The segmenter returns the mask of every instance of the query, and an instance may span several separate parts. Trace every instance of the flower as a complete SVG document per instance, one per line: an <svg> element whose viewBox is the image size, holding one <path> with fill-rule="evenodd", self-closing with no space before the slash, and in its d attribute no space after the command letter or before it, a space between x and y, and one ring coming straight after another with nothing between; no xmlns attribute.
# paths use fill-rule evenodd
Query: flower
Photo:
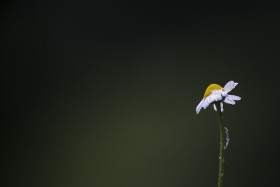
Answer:
<svg viewBox="0 0 280 187"><path fill-rule="evenodd" d="M234 105L236 101L241 99L241 97L233 95L231 95L227 94L239 84L233 81L229 81L223 88L219 85L217 84L213 84L209 85L204 94L204 96L203 98L196 108L196 113L198 114L203 106L204 110L205 109L212 103L216 101L223 101L223 102ZM221 110L222 112L223 110L223 104L224 103L220 102ZM215 104L213 104L214 110L217 111Z"/></svg>

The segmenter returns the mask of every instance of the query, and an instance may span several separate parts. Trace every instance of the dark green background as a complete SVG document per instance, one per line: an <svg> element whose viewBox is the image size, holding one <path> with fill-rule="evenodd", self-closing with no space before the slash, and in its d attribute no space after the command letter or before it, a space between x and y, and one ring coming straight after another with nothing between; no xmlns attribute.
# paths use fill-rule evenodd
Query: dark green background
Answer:
<svg viewBox="0 0 280 187"><path fill-rule="evenodd" d="M219 147L219 136L217 115L211 107L196 116L195 109L208 85L214 83L224 86L230 79L240 83L231 93L243 97L235 106L225 105L224 124L229 130L231 140L226 155L224 183L225 187L269 186L278 181L277 175L279 120L278 108L279 98L279 74L277 66L279 62L280 22L279 6L275 4L239 3L232 1L228 4L211 1L192 3L188 1L68 1L22 1L1 3L1 68L3 103L6 112L1 130L3 165L3 186L52 187L81 187L85 186L104 187L194 187L217 186Z"/></svg>

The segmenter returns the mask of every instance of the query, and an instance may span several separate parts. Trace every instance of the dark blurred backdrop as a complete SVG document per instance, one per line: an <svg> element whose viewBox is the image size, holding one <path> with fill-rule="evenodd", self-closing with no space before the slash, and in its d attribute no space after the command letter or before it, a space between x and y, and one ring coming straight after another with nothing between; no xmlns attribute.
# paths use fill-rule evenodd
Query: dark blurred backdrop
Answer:
<svg viewBox="0 0 280 187"><path fill-rule="evenodd" d="M219 154L219 135L217 115L211 107L196 116L195 109L208 85L214 83L224 86L230 79L240 83L231 93L243 97L235 106L225 105L224 124L229 130L231 140L226 152L224 187L270 186L279 181L277 175L279 120L278 108L279 98L279 75L277 63L279 63L280 21L279 5L275 4L240 3L232 1L225 3L210 1L191 2L187 1L76 1L68 0L44 1L1 1L0 15L1 51L2 105L5 110L1 131L2 166L3 175L2 186L29 187L85 187L89 186L100 187L194 187L217 186Z"/></svg>

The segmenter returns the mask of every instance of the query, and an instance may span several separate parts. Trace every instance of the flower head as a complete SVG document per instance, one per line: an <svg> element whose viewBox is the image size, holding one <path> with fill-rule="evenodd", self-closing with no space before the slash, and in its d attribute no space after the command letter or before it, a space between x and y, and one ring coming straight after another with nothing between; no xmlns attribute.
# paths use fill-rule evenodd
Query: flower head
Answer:
<svg viewBox="0 0 280 187"><path fill-rule="evenodd" d="M213 84L209 85L204 94L204 96L203 98L196 108L196 113L198 114L203 106L204 110L205 109L212 103L216 101L222 101L226 103L234 105L236 100L240 100L241 99L239 96L231 95L228 94L232 89L236 87L238 83L236 83L233 81L229 81L224 87L224 88L217 84ZM223 111L223 104L224 103L220 102L221 107L221 111ZM217 111L215 104L213 104L215 110Z"/></svg>

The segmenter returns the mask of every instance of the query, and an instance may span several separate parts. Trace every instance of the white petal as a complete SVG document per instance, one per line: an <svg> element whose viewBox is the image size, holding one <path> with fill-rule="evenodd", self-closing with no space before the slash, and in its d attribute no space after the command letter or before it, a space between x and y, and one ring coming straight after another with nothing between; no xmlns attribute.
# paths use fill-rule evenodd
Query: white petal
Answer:
<svg viewBox="0 0 280 187"><path fill-rule="evenodd" d="M241 97L233 95L228 95L228 98L232 100L241 100Z"/></svg>
<svg viewBox="0 0 280 187"><path fill-rule="evenodd" d="M213 103L214 110L217 111L216 105L214 104Z"/></svg>
<svg viewBox="0 0 280 187"><path fill-rule="evenodd" d="M234 81L230 81L224 86L224 90L227 94L229 92L239 84L237 83L234 82Z"/></svg>
<svg viewBox="0 0 280 187"><path fill-rule="evenodd" d="M235 103L235 101L230 99L231 98L226 97L224 101L226 103L234 105Z"/></svg>
<svg viewBox="0 0 280 187"><path fill-rule="evenodd" d="M197 104L196 111L197 115L200 111L202 107L204 102L204 97L198 105Z"/></svg>

